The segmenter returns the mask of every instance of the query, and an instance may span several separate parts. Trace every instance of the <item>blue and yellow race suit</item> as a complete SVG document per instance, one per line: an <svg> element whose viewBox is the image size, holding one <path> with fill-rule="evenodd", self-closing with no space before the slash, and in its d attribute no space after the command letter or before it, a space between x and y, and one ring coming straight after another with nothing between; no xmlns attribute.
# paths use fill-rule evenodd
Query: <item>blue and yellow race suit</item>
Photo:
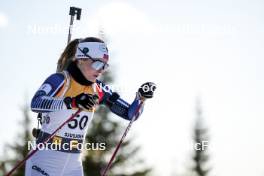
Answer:
<svg viewBox="0 0 264 176"><path fill-rule="evenodd" d="M99 98L99 105L105 105L114 113L127 120L131 120L140 103L138 96L135 99L131 105L119 97L112 99L113 92L102 82L98 80L94 83L84 81L83 76L76 76L76 72L66 71L53 74L47 78L35 94L32 100L31 105L32 111L42 114L42 124L41 131L37 139L37 145L42 142L73 114L78 110L76 109L67 109L63 99L66 97L74 97L82 93L93 94L97 94ZM50 145L44 150L40 150L27 161L26 166L26 176L44 176L42 175L51 176L83 176L83 171L81 157L80 155L81 151L77 146L84 143L84 141L88 127L93 117L95 108L89 111L83 110L71 121L60 129L53 138L48 141L49 144L54 144L62 146L65 144L64 147L59 147L55 149L50 147Z"/></svg>

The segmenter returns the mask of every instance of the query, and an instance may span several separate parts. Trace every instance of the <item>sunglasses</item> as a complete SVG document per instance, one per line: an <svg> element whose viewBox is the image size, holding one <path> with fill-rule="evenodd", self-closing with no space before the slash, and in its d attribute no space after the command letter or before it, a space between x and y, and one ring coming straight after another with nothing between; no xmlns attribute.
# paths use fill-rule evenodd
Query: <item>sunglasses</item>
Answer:
<svg viewBox="0 0 264 176"><path fill-rule="evenodd" d="M97 71L102 69L104 72L109 66L110 65L98 59L95 59L90 57L89 59L93 60L92 61L91 67L96 70L97 70Z"/></svg>
<svg viewBox="0 0 264 176"><path fill-rule="evenodd" d="M105 71L109 66L110 65L104 62L99 59L97 59L93 58L86 53L88 52L84 52L82 49L78 48L88 59L92 60L92 62L91 67L96 70L99 71L97 70L101 70Z"/></svg>

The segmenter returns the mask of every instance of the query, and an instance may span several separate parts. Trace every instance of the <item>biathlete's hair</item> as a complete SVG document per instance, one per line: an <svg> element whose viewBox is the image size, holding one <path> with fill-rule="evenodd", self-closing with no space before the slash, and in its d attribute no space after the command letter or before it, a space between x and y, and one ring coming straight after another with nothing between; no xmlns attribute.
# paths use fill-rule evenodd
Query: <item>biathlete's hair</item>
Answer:
<svg viewBox="0 0 264 176"><path fill-rule="evenodd" d="M77 46L79 43L90 42L95 42L104 43L104 41L98 38L94 37L88 37L84 39L76 39L70 42L66 47L62 53L57 63L57 72L62 72L62 71L67 69L67 68L70 64L70 63L74 61L74 57L76 52Z"/></svg>

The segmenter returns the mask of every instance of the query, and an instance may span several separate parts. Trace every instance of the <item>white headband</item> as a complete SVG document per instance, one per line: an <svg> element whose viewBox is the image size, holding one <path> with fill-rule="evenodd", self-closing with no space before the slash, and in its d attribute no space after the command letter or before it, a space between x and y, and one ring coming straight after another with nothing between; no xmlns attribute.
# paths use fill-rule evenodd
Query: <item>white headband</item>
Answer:
<svg viewBox="0 0 264 176"><path fill-rule="evenodd" d="M90 58L88 57L97 58L103 58L108 60L108 50L105 44L104 43L96 42L83 42L78 44L77 49L75 54L75 58L77 59L84 58Z"/></svg>

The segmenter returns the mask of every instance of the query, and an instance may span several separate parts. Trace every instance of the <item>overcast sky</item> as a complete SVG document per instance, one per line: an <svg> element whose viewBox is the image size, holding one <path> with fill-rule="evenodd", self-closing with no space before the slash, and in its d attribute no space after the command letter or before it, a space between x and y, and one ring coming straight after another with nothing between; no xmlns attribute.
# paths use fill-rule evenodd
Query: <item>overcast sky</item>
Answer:
<svg viewBox="0 0 264 176"><path fill-rule="evenodd" d="M259 0L227 0L211 1L207 0L197 1L193 0L177 1L162 0L152 1L148 0L106 1L106 0L90 2L82 0L68 1L41 1L37 0L19 1L0 2L0 47L1 71L0 80L2 84L0 94L1 100L0 105L2 114L0 128L1 149L5 143L14 141L19 130L18 123L22 116L19 106L28 103L45 78L55 71L58 58L66 44L69 20L68 12L71 5L81 7L83 12L81 21L75 21L73 38L97 35L99 29L104 29L109 41L110 63L115 74L115 87L122 87L120 94L131 103L138 87L145 81L152 81L157 83L158 87L155 98L146 103L144 114L133 126L128 135L137 136L136 143L142 144L142 154L147 160L148 164L155 166L156 175L168 176L172 173L182 173L190 165L189 161L191 156L191 134L195 116L195 106L196 98L200 97L204 119L209 129L212 175L223 176L264 176L264 147L263 132L264 104L263 53L264 41L263 2ZM125 120L119 122L126 124ZM32 112L32 118L36 117Z"/></svg>

